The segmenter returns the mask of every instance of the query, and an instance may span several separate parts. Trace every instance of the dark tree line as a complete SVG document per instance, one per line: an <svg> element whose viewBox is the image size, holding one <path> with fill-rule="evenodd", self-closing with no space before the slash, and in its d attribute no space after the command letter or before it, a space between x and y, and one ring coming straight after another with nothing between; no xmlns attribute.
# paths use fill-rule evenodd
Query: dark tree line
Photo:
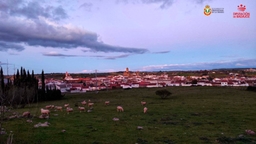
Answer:
<svg viewBox="0 0 256 144"><path fill-rule="evenodd" d="M56 89L56 87L53 89L46 86L45 85L45 80L44 71L42 71L41 78L41 86L39 89L38 80L34 75L34 71L30 72L21 67L20 70L17 70L16 74L13 75L13 80L7 79L7 83L4 82L4 77L2 68L1 67L0 74L0 81L1 79L0 86L0 105L3 106L10 106L14 108L22 108L35 102L51 100L57 100L62 98L63 97L60 91Z"/></svg>

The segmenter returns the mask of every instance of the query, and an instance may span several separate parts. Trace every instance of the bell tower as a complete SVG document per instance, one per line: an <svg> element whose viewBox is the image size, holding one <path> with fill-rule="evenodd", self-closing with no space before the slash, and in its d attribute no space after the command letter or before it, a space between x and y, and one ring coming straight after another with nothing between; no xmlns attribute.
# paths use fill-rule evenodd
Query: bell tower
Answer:
<svg viewBox="0 0 256 144"><path fill-rule="evenodd" d="M126 69L123 75L126 76L130 76L129 68L126 68Z"/></svg>

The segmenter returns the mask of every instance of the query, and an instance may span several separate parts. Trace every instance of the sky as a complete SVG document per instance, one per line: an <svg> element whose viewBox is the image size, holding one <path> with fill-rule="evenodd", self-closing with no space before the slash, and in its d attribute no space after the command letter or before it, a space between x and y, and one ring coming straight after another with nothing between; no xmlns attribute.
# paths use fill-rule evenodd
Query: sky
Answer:
<svg viewBox="0 0 256 144"><path fill-rule="evenodd" d="M127 67L131 71L165 71L188 70L207 70L221 68L256 68L256 0L250 0L177 0L69 0L0 0L0 65L3 69L5 74L13 74L18 68L22 67L29 71L34 70L35 73L41 73L43 69L45 73L81 73L108 72L124 71ZM242 3L246 8L245 12L250 13L250 18L233 18L233 12L239 12L237 8ZM207 4L212 8L223 8L225 13L213 13L208 16L204 15L204 9Z"/></svg>

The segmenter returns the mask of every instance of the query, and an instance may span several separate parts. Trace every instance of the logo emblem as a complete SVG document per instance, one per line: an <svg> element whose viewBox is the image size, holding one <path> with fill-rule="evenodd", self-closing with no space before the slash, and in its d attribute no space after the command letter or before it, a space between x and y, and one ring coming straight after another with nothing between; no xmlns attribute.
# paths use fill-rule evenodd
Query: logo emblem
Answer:
<svg viewBox="0 0 256 144"><path fill-rule="evenodd" d="M246 6L241 4L239 5L238 6L238 10L243 12L244 11L246 10Z"/></svg>
<svg viewBox="0 0 256 144"><path fill-rule="evenodd" d="M204 9L204 13L207 17L208 16L212 13L212 11L209 5L206 5Z"/></svg>
<svg viewBox="0 0 256 144"><path fill-rule="evenodd" d="M246 11L246 6L242 4L238 5L237 8L238 12L233 12L233 18L250 18L250 12L246 12L245 9Z"/></svg>

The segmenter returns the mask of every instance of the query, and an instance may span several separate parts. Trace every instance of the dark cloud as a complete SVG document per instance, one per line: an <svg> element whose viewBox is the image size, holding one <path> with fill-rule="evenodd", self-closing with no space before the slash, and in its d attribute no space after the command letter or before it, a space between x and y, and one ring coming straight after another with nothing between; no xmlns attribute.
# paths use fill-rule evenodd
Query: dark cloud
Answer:
<svg viewBox="0 0 256 144"><path fill-rule="evenodd" d="M9 55L18 55L20 54L16 53L10 52Z"/></svg>
<svg viewBox="0 0 256 144"><path fill-rule="evenodd" d="M67 27L55 24L50 24L46 20L39 19L31 21L25 19L21 21L14 18L10 18L2 19L0 17L0 41L5 41L11 43L24 43L31 46L41 46L45 47L64 48L68 49L80 47L88 48L92 51L99 52L114 52L135 53L139 53L139 54L147 52L149 50L138 48L134 48L115 46L109 45L98 41L98 37L99 37L96 33L90 32L76 28L72 27Z"/></svg>
<svg viewBox="0 0 256 144"><path fill-rule="evenodd" d="M135 53L139 53L139 54L147 52L148 50L141 48L135 48L116 46L106 44L100 41L99 36L95 33L86 31L75 27L58 25L54 21L66 18L67 16L66 12L61 6L57 7L52 6L48 6L37 1L32 1L28 2L23 0L2 0L0 3L0 42L3 41L9 43L23 43L32 46L37 46L59 48L70 49L80 47L86 48L94 52L114 52ZM13 44L13 47L11 47L6 44L6 45L0 48L1 51L6 51L9 49L15 49L20 51L25 48ZM88 7L92 5L89 3L85 3L80 7ZM4 43L1 44L4 45Z"/></svg>
<svg viewBox="0 0 256 144"><path fill-rule="evenodd" d="M0 3L0 12L3 14L11 16L22 16L31 19L38 19L40 16L43 17L54 20L58 20L63 19L68 17L64 9L60 6L56 7L50 6L42 6L42 4L37 1L33 1L27 2L23 0L1 0Z"/></svg>
<svg viewBox="0 0 256 144"><path fill-rule="evenodd" d="M129 54L123 54L125 55L113 56L105 57L105 59L108 59L113 60L118 58L122 58L130 56Z"/></svg>
<svg viewBox="0 0 256 144"><path fill-rule="evenodd" d="M84 3L78 7L81 8L87 11L91 11L92 5L93 7L92 3Z"/></svg>
<svg viewBox="0 0 256 144"><path fill-rule="evenodd" d="M159 54L169 53L171 51L160 51L158 52L154 52L152 53Z"/></svg>
<svg viewBox="0 0 256 144"><path fill-rule="evenodd" d="M60 20L58 19L64 19L68 17L64 9L60 6L56 8L55 8L52 13L54 17L54 19Z"/></svg>
<svg viewBox="0 0 256 144"><path fill-rule="evenodd" d="M43 53L44 56L48 56L57 57L79 57L79 55L69 55L57 53L54 52L54 53L49 52L51 53Z"/></svg>
<svg viewBox="0 0 256 144"><path fill-rule="evenodd" d="M5 52L9 50L10 48L10 50L21 51L25 49L24 47L16 44L1 42L0 40L0 51L5 51Z"/></svg>
<svg viewBox="0 0 256 144"><path fill-rule="evenodd" d="M100 58L112 60L120 58L122 58L130 56L130 54L126 54L115 56L98 55L71 55L63 54L55 52L51 52L47 53L43 53L42 52L43 56L58 57L91 57Z"/></svg>
<svg viewBox="0 0 256 144"><path fill-rule="evenodd" d="M101 55L98 55L94 56L87 56L90 57L94 57L98 58L102 58L106 57Z"/></svg>
<svg viewBox="0 0 256 144"><path fill-rule="evenodd" d="M131 55L132 54L121 54L123 55L111 56L107 56L103 55L105 56L100 55L94 56L89 56L92 57L97 57L106 59L113 60L115 59L127 57ZM92 52L94 51L86 50L83 49L82 51L86 53L88 52Z"/></svg>
<svg viewBox="0 0 256 144"><path fill-rule="evenodd" d="M65 54L54 52L50 52L48 53L42 53L43 56L56 57L93 57L97 58L112 59L119 58L119 56L113 57L115 56L111 57L107 57L102 55L71 55Z"/></svg>
<svg viewBox="0 0 256 144"><path fill-rule="evenodd" d="M138 3L138 2L146 4L160 4L160 8L163 9L168 8L176 1L174 0L117 0L118 4L120 2L127 3L131 2L134 3ZM201 4L205 2L206 1L211 1L209 0L192 0L195 2L199 4Z"/></svg>

